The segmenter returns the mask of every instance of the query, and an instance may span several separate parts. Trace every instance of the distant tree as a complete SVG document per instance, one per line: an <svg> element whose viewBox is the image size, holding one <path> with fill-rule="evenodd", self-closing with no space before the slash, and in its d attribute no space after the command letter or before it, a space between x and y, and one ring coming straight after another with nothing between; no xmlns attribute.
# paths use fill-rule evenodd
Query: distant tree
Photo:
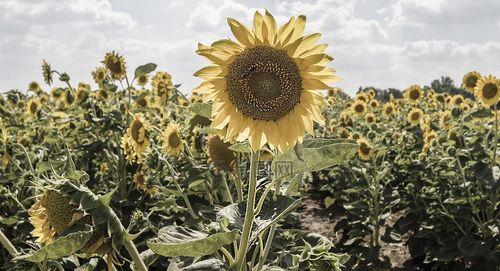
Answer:
<svg viewBox="0 0 500 271"><path fill-rule="evenodd" d="M474 96L470 93L464 89L460 87L456 87L453 80L448 76L441 76L440 79L436 79L431 82L431 86L429 86L437 92L435 93L448 93L454 95L460 94L464 96L469 98L474 99Z"/></svg>

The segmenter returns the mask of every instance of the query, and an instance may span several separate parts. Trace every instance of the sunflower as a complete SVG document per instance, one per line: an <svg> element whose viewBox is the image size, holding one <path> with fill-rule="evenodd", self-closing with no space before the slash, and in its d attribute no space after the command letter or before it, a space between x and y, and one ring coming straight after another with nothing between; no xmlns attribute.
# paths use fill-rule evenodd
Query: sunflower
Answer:
<svg viewBox="0 0 500 271"><path fill-rule="evenodd" d="M470 92L474 92L474 90L478 81L481 77L480 73L479 73L476 71L472 71L464 75L462 82L462 87L469 91Z"/></svg>
<svg viewBox="0 0 500 271"><path fill-rule="evenodd" d="M143 157L145 151L149 145L149 141L147 135L147 131L149 130L149 126L148 122L144 118L143 113L136 113L126 132L127 139L133 149L135 157L139 158L139 159Z"/></svg>
<svg viewBox="0 0 500 271"><path fill-rule="evenodd" d="M404 94L407 101L408 101L411 103L417 103L422 97L422 90L420 86L416 85L412 85L406 90Z"/></svg>
<svg viewBox="0 0 500 271"><path fill-rule="evenodd" d="M369 124L374 123L376 120L376 118L374 114L370 112L371 113L367 113L365 116L365 122Z"/></svg>
<svg viewBox="0 0 500 271"><path fill-rule="evenodd" d="M345 129L347 128L342 127L338 130L338 134L340 138L348 138L350 137L350 133L349 130Z"/></svg>
<svg viewBox="0 0 500 271"><path fill-rule="evenodd" d="M359 146L357 152L361 160L367 161L371 159L373 152L373 150L371 146L366 139L362 138L358 138L357 141Z"/></svg>
<svg viewBox="0 0 500 271"><path fill-rule="evenodd" d="M32 117L36 116L37 113L41 106L41 105L38 99L30 99L27 104L26 107L26 112L28 116Z"/></svg>
<svg viewBox="0 0 500 271"><path fill-rule="evenodd" d="M367 92L367 94L371 97L369 98L374 98L376 95L376 93L374 89L369 89Z"/></svg>
<svg viewBox="0 0 500 271"><path fill-rule="evenodd" d="M142 166L139 171L134 174L133 181L137 188L144 192L148 194L154 194L157 192L158 188L152 184L146 176L146 174L145 170Z"/></svg>
<svg viewBox="0 0 500 271"><path fill-rule="evenodd" d="M159 71L153 76L152 81L152 87L153 91L158 98L157 101L157 105L160 105L165 104L166 100L173 94L174 88L171 75L168 73L163 71Z"/></svg>
<svg viewBox="0 0 500 271"><path fill-rule="evenodd" d="M236 20L229 18L228 23L238 42L222 39L209 46L199 45L197 52L215 64L199 70L195 75L205 80L196 90L205 94L204 101L213 101L212 113L214 128L221 129L227 128L225 140L234 139L238 141L249 140L253 150L257 150L267 143L273 148L283 151L302 141L305 133L313 134L313 126L314 122L324 125L322 110L325 104L323 95L318 91L331 88L326 83L336 81L335 70L325 66L333 58L323 53L327 45L315 45L321 34L303 35L306 18L301 15L296 19L292 17L286 24L278 28L272 15L268 11L263 15L256 11L252 31Z"/></svg>
<svg viewBox="0 0 500 271"><path fill-rule="evenodd" d="M461 107L465 101L463 96L459 94L458 95L454 95L452 98L451 104L454 106L459 107Z"/></svg>
<svg viewBox="0 0 500 271"><path fill-rule="evenodd" d="M141 74L137 79L137 84L140 86L144 86L148 83L149 79L149 78L148 74Z"/></svg>
<svg viewBox="0 0 500 271"><path fill-rule="evenodd" d="M126 77L126 71L125 60L124 58L114 51L106 53L103 63L105 65L106 69L110 71L112 78L120 80Z"/></svg>
<svg viewBox="0 0 500 271"><path fill-rule="evenodd" d="M74 98L70 91L69 90L65 90L67 91L64 91L63 100L64 105L68 107L71 106L74 100Z"/></svg>
<svg viewBox="0 0 500 271"><path fill-rule="evenodd" d="M378 108L380 104L379 103L377 100L374 99L370 101L370 106L373 108Z"/></svg>
<svg viewBox="0 0 500 271"><path fill-rule="evenodd" d="M52 75L52 70L50 64L48 64L44 59L42 62L42 73L44 80L45 83L50 86L53 80Z"/></svg>
<svg viewBox="0 0 500 271"><path fill-rule="evenodd" d="M481 77L478 81L474 90L475 96L484 107L489 107L499 102L500 100L500 81L490 74L489 76Z"/></svg>
<svg viewBox="0 0 500 271"><path fill-rule="evenodd" d="M136 160L134 149L127 135L128 134L124 134L121 140L120 144L122 149L124 153L124 155L127 161L132 162Z"/></svg>
<svg viewBox="0 0 500 271"><path fill-rule="evenodd" d="M79 83L76 92L76 101L79 105L80 104L86 101L89 95L90 89L90 85L83 83Z"/></svg>
<svg viewBox="0 0 500 271"><path fill-rule="evenodd" d="M95 96L98 98L96 99L103 100L107 100L109 98L109 94L104 88L100 88L96 91Z"/></svg>
<svg viewBox="0 0 500 271"><path fill-rule="evenodd" d="M423 116L423 112L421 109L417 108L414 108L410 110L407 115L407 119L410 124L410 126L414 126L418 125L420 121Z"/></svg>
<svg viewBox="0 0 500 271"><path fill-rule="evenodd" d="M210 159L214 164L217 167L230 171L234 170L236 160L236 156L234 152L230 149L231 143L223 141L218 135L214 135L209 138L207 142L207 149L208 155Z"/></svg>
<svg viewBox="0 0 500 271"><path fill-rule="evenodd" d="M102 85L107 76L107 72L106 67L100 66L101 67L96 67L91 73L94 80L99 86L103 86Z"/></svg>
<svg viewBox="0 0 500 271"><path fill-rule="evenodd" d="M394 103L390 102L385 104L384 103L383 110L383 115L386 117L388 117L392 115L395 111L395 107Z"/></svg>
<svg viewBox="0 0 500 271"><path fill-rule="evenodd" d="M439 124L442 130L447 130L451 127L452 121L452 116L450 111L444 111L439 113Z"/></svg>
<svg viewBox="0 0 500 271"><path fill-rule="evenodd" d="M163 147L166 153L170 155L175 156L179 155L183 150L184 146L184 142L179 132L179 125L175 123L170 123L167 127L167 128L162 134L163 143Z"/></svg>
<svg viewBox="0 0 500 271"><path fill-rule="evenodd" d="M347 109L350 109L352 105L352 102L348 102L345 104L345 108Z"/></svg>
<svg viewBox="0 0 500 271"><path fill-rule="evenodd" d="M359 116L363 115L366 111L366 103L361 100L356 100L351 106L351 110L355 115Z"/></svg>
<svg viewBox="0 0 500 271"><path fill-rule="evenodd" d="M40 199L29 209L29 219L31 223L35 228L30 234L38 239L36 241L42 244L48 244L52 243L57 235L62 233L66 229L74 223L75 215L77 211L77 206L70 203L70 198L63 195L59 192L51 189L46 189Z"/></svg>
<svg viewBox="0 0 500 271"><path fill-rule="evenodd" d="M62 99L64 95L63 96L64 92L63 89L59 88L53 88L51 91L51 98L55 101L53 102L58 102Z"/></svg>
<svg viewBox="0 0 500 271"><path fill-rule="evenodd" d="M442 104L446 103L445 102L445 96L442 94L438 94L434 95L434 100Z"/></svg>
<svg viewBox="0 0 500 271"><path fill-rule="evenodd" d="M370 99L370 96L368 94L360 92L361 93L356 94L356 95L354 99L356 101L361 101L365 103L368 103Z"/></svg>
<svg viewBox="0 0 500 271"><path fill-rule="evenodd" d="M146 91L141 91L137 97L135 98L134 103L137 107L147 108L151 102L151 98L150 97Z"/></svg>

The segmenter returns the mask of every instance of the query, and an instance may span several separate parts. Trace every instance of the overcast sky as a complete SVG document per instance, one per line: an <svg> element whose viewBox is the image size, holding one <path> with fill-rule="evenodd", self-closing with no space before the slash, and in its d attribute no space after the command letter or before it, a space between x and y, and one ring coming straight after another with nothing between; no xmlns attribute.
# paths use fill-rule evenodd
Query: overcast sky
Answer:
<svg viewBox="0 0 500 271"><path fill-rule="evenodd" d="M441 75L449 75L457 82L467 71L476 70L484 74L500 75L500 0L316 0L258 1L224 0L190 1L175 0L165 1L143 0L79 0L71 1L49 0L0 0L0 91L16 88L24 91L31 80L43 81L40 72L41 59L46 59L56 69L70 74L73 83L92 82L90 72L103 58L106 51L115 50L126 57L128 70L131 75L137 65L153 62L158 64L158 69L167 71L173 75L174 83L182 83L181 91L188 92L199 83L199 79L192 77L193 73L207 63L194 52L198 42L208 44L218 39L232 37L225 18L232 17L249 25L255 11L267 9L282 23L289 17L304 13L307 17L306 33L319 32L323 34L321 42L329 44L328 53L335 58L332 64L343 81L335 84L351 94L361 85L368 86L404 88L413 83L426 84Z"/></svg>

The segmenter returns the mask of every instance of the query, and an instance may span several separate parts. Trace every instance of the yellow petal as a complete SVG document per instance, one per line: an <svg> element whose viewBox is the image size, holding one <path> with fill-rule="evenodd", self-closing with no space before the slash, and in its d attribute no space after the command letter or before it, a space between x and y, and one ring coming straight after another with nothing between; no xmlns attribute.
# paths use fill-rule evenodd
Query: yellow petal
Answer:
<svg viewBox="0 0 500 271"><path fill-rule="evenodd" d="M274 46L276 38L277 29L277 25L275 20L273 16L266 10L265 16L264 19L264 23L266 24L267 28L267 40L268 40L270 44Z"/></svg>
<svg viewBox="0 0 500 271"><path fill-rule="evenodd" d="M222 40L220 40L213 43L212 44L211 46L214 48L224 52L239 53L243 51L243 50L239 44L233 41L226 39Z"/></svg>
<svg viewBox="0 0 500 271"><path fill-rule="evenodd" d="M296 56L297 56L310 49L313 48L314 44L321 36L322 35L318 33L314 33L303 37L302 41L298 48L296 52Z"/></svg>
<svg viewBox="0 0 500 271"><path fill-rule="evenodd" d="M237 21L231 18L228 18L227 20L232 32L235 37L240 43L246 47L252 47L254 43L254 36L252 32L244 25Z"/></svg>
<svg viewBox="0 0 500 271"><path fill-rule="evenodd" d="M263 20L264 20L262 15L257 11L256 11L254 16L253 25L253 31L255 35L256 42L254 43L258 44L262 44L264 39L263 40L262 30Z"/></svg>
<svg viewBox="0 0 500 271"><path fill-rule="evenodd" d="M295 25L293 29L293 34L289 42L293 42L301 37L304 31L305 27L306 20L306 16L302 15L300 15L295 22Z"/></svg>
<svg viewBox="0 0 500 271"><path fill-rule="evenodd" d="M323 90L331 88L331 87L327 85L320 80L313 78L304 78L302 85L303 89L308 90Z"/></svg>
<svg viewBox="0 0 500 271"><path fill-rule="evenodd" d="M212 78L218 77L222 77L226 74L220 66L208 66L201 69L194 73L194 76L207 80L214 79Z"/></svg>

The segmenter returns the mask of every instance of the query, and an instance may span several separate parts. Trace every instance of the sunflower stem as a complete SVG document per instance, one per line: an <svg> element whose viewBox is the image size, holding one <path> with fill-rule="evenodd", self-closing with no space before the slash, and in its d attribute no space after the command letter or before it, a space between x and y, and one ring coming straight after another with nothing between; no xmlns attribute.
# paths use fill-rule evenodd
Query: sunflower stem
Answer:
<svg viewBox="0 0 500 271"><path fill-rule="evenodd" d="M259 151L256 152L252 151L251 156L250 173L248 185L248 194L245 217L243 228L238 251L235 260L234 270L239 271L245 270L245 258L247 251L252 228L254 220L254 213L256 193L257 174L258 168L259 155Z"/></svg>
<svg viewBox="0 0 500 271"><path fill-rule="evenodd" d="M0 230L0 242L7 250L10 254L14 257L18 255L20 254L10 241L3 233L1 229Z"/></svg>
<svg viewBox="0 0 500 271"><path fill-rule="evenodd" d="M271 225L267 238L264 248L261 252L257 268L256 270L258 271L262 269L264 265L270 250L277 226L277 223L275 223ZM275 179L275 183L276 195L280 195L281 191L281 180L276 181Z"/></svg>
<svg viewBox="0 0 500 271"><path fill-rule="evenodd" d="M137 271L147 271L148 269L147 267L140 256L140 255L137 249L132 241L125 238L124 243L124 245L126 249L131 257L135 265Z"/></svg>

